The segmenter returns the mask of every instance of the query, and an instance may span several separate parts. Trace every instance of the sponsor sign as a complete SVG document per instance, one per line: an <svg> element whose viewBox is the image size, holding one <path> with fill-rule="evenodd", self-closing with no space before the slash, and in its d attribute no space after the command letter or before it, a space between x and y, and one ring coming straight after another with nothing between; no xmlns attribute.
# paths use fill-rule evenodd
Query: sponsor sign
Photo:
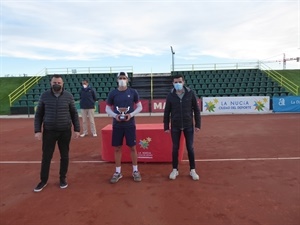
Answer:
<svg viewBox="0 0 300 225"><path fill-rule="evenodd" d="M269 111L270 107L270 100L269 96L245 96L243 97L204 97L202 103L202 112L204 112L210 114L224 114L228 113L233 114L256 113L264 113Z"/></svg>
<svg viewBox="0 0 300 225"><path fill-rule="evenodd" d="M278 97L273 97L273 111L276 112L300 112L300 96L282 96Z"/></svg>

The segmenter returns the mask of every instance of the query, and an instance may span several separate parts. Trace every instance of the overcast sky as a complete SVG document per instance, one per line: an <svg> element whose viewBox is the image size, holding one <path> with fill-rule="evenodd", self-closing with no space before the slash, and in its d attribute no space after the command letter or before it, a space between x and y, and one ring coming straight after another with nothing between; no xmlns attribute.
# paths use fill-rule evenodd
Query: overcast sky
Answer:
<svg viewBox="0 0 300 225"><path fill-rule="evenodd" d="M172 65L172 54L170 49L172 45L175 52L174 59L175 65L187 64L228 63L264 60L273 61L282 60L284 52L287 59L299 57L299 0L279 1L272 0L200 1L173 1L155 0L149 1L137 0L133 1L93 0L88 1L20 0L1 0L1 76L8 74L26 74L33 75L46 68L106 67L115 66L132 66L135 73L151 72L170 72ZM287 62L287 68L300 68L295 60ZM276 62L275 66L282 68L282 63Z"/></svg>

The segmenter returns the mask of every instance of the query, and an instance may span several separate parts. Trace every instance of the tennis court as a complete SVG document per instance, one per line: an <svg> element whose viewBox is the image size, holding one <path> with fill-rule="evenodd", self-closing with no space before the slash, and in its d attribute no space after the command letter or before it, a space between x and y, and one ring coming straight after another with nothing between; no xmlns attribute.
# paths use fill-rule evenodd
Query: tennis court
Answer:
<svg viewBox="0 0 300 225"><path fill-rule="evenodd" d="M116 184L110 184L109 181L114 171L114 164L101 161L101 128L112 122L110 117L99 117L95 119L99 136L95 138L89 136L84 138L72 139L68 177L69 188L60 190L58 181L59 163L59 151L55 151L47 187L41 193L34 193L33 189L39 181L41 153L41 142L34 139L33 128L33 118L0 119L1 148L0 153L0 202L0 225L92 225L96 224L107 225L273 225L300 225L300 114L264 114L262 115L226 115L202 116L202 131L195 134L195 151L197 171L200 176L200 181L193 181L189 175L189 166L185 152L184 159L179 166L179 175L176 180L169 180L168 176L172 169L170 163L139 163L139 169L142 175L142 182L136 184L131 177L132 168L130 162L122 165L123 178ZM145 117L141 116L136 118L137 123L162 123L162 116Z"/></svg>

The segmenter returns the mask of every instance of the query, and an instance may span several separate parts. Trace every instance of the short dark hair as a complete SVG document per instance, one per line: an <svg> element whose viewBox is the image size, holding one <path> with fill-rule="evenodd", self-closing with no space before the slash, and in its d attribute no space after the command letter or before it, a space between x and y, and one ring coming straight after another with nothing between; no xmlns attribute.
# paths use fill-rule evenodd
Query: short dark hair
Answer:
<svg viewBox="0 0 300 225"><path fill-rule="evenodd" d="M82 80L82 82L87 81L85 82L89 83L88 78L87 80L86 78Z"/></svg>
<svg viewBox="0 0 300 225"><path fill-rule="evenodd" d="M52 78L62 78L62 76L58 74L54 74L51 78L52 81Z"/></svg>
<svg viewBox="0 0 300 225"><path fill-rule="evenodd" d="M172 77L174 81L174 79L182 78L183 82L184 80L184 76L181 74L176 74L178 75L175 75Z"/></svg>

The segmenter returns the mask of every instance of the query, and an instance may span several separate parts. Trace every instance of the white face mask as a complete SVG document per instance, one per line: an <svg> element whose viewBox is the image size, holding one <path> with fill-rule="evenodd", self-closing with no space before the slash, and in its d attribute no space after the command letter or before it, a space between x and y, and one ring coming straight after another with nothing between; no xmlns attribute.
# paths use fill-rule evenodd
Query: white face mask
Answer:
<svg viewBox="0 0 300 225"><path fill-rule="evenodd" d="M126 87L127 85L127 81L125 80L118 80L118 85L121 87Z"/></svg>
<svg viewBox="0 0 300 225"><path fill-rule="evenodd" d="M85 84L83 84L83 88L87 88L87 85Z"/></svg>

